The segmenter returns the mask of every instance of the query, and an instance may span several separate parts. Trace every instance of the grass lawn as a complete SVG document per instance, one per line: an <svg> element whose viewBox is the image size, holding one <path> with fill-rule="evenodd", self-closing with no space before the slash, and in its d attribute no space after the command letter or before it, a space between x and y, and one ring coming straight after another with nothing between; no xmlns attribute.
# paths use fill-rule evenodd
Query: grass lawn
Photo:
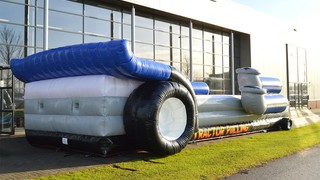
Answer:
<svg viewBox="0 0 320 180"><path fill-rule="evenodd" d="M249 168L271 160L285 156L315 145L320 144L320 123L302 127L288 131L280 131L256 134L251 136L244 136L240 138L232 138L193 148L188 148L177 154L166 157L159 157L150 155L146 158L127 162L122 162L110 165L96 167L77 172L38 178L41 179L115 179L194 179L215 179L224 177L237 172L242 169Z"/></svg>

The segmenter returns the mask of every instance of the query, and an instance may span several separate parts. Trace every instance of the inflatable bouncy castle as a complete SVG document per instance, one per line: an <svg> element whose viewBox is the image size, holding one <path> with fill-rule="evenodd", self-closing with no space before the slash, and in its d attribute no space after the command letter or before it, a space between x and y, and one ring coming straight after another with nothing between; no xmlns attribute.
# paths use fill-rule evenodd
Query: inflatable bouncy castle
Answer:
<svg viewBox="0 0 320 180"><path fill-rule="evenodd" d="M281 90L281 83L278 78L261 77L259 72L252 68L243 68L237 69L238 79L241 95L209 95L209 87L203 82L191 82L174 68L168 65L134 56L130 49L126 40L115 40L108 42L74 45L48 50L20 59L12 59L11 64L11 69L16 78L25 82L25 125L26 137L31 144L74 149L104 155L118 146L131 145L147 151L164 155L169 155L179 152L190 142L205 140L280 127L286 130L291 129L292 123L288 116L288 101L283 95L279 94Z"/></svg>

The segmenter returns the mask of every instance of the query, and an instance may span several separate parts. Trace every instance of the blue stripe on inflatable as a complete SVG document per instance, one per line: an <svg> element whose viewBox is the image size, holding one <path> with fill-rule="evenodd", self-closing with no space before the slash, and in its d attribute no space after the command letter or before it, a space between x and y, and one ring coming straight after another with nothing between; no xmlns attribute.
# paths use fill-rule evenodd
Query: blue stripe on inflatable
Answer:
<svg viewBox="0 0 320 180"><path fill-rule="evenodd" d="M267 108L265 112L265 114L268 113L276 113L285 111L288 105L288 103L287 98L286 98L281 94L266 94L265 96L264 94L265 103L266 101Z"/></svg>
<svg viewBox="0 0 320 180"><path fill-rule="evenodd" d="M259 77L262 84L262 88L265 89L267 89L267 93L280 93L282 89L282 85L280 80L278 78L272 77Z"/></svg>
<svg viewBox="0 0 320 180"><path fill-rule="evenodd" d="M193 88L196 95L208 95L209 93L209 89L208 85L204 82L191 82L192 88Z"/></svg>
<svg viewBox="0 0 320 180"><path fill-rule="evenodd" d="M113 40L115 41L106 42L83 44L75 45L52 49L50 50L41 52L21 59L13 59L10 65L13 73L20 81L27 82L64 77L88 75L98 75L102 74L114 76L120 78L128 78L140 80L168 80L171 74L171 70L170 66L157 62L135 57L130 50L128 45L128 41L124 40Z"/></svg>

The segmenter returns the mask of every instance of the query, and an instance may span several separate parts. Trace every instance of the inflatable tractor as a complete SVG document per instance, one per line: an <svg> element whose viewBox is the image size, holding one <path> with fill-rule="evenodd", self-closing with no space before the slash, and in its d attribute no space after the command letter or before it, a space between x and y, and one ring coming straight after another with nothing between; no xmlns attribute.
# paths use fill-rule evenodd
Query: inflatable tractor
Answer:
<svg viewBox="0 0 320 180"><path fill-rule="evenodd" d="M291 128L292 122L288 117L288 100L280 92L282 87L278 78L261 77L259 72L252 68L243 68L237 69L238 79L241 95L208 95L209 87L203 82L191 82L173 67L157 62L136 57L131 53L127 40L115 40L110 42L83 44L63 47L41 52L22 59L12 59L11 64L11 69L16 78L25 82L25 125L26 137L31 144L67 148L105 155L115 147L130 145L154 153L165 155L170 155L180 152L190 142L205 140L242 134L279 127L286 130Z"/></svg>

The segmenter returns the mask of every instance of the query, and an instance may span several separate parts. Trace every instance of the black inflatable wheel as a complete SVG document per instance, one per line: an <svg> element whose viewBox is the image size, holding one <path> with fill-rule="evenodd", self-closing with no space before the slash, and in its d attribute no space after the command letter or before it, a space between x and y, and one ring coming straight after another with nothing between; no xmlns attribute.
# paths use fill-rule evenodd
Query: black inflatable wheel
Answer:
<svg viewBox="0 0 320 180"><path fill-rule="evenodd" d="M289 119L289 118L285 118L281 120L280 126L282 130L290 130L292 127L292 120Z"/></svg>
<svg viewBox="0 0 320 180"><path fill-rule="evenodd" d="M187 144L193 135L195 124L195 106L192 97L186 88L179 83L167 81L158 81L156 82L149 82L145 83L132 92L127 101L124 110L124 127L129 140L137 146L151 152L163 155L170 155L181 151Z"/></svg>

